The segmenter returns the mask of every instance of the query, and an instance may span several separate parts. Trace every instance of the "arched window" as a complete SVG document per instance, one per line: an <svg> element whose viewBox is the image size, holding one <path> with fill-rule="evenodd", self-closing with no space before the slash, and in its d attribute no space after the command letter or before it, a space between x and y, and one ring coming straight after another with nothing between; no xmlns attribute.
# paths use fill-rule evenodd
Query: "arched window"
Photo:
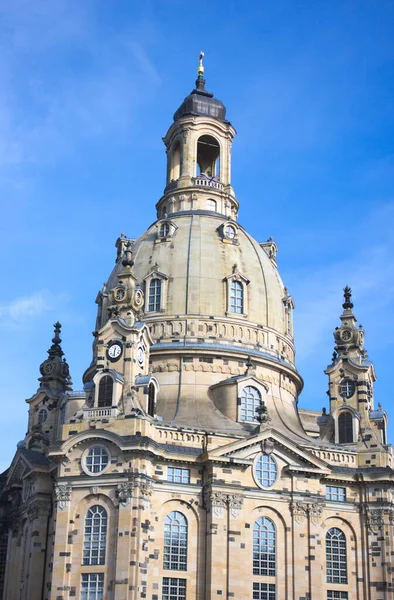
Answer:
<svg viewBox="0 0 394 600"><path fill-rule="evenodd" d="M197 174L204 174L210 177L220 176L220 147L218 141L213 136L207 135L203 135L198 139L197 146Z"/></svg>
<svg viewBox="0 0 394 600"><path fill-rule="evenodd" d="M258 389L251 386L247 386L242 389L241 393L240 416L241 421L253 422L257 421L257 416L256 409L260 406L261 400L261 395Z"/></svg>
<svg viewBox="0 0 394 600"><path fill-rule="evenodd" d="M107 512L103 506L95 505L88 510L85 520L85 522L83 556L83 565L104 565L105 563L107 532Z"/></svg>
<svg viewBox="0 0 394 600"><path fill-rule="evenodd" d="M148 312L156 312L160 310L161 306L161 285L162 283L160 279L156 278L150 281L149 287L149 291Z"/></svg>
<svg viewBox="0 0 394 600"><path fill-rule="evenodd" d="M208 211L217 211L217 204L215 200L213 199L208 199L206 202L206 207Z"/></svg>
<svg viewBox="0 0 394 600"><path fill-rule="evenodd" d="M329 530L326 535L326 567L327 583L343 584L347 584L347 568L346 545L346 538L343 532L339 529L334 527Z"/></svg>
<svg viewBox="0 0 394 600"><path fill-rule="evenodd" d="M230 292L230 312L239 314L243 313L244 300L243 295L243 287L242 283L234 279L231 281Z"/></svg>
<svg viewBox="0 0 394 600"><path fill-rule="evenodd" d="M178 140L174 145L171 151L171 163L170 180L176 180L180 177L181 169L181 148Z"/></svg>
<svg viewBox="0 0 394 600"><path fill-rule="evenodd" d="M147 411L149 416L154 417L155 413L155 408L156 392L155 387L153 383L150 383L148 389L148 404Z"/></svg>
<svg viewBox="0 0 394 600"><path fill-rule="evenodd" d="M338 443L353 443L353 418L352 414L348 411L344 411L339 415L338 420Z"/></svg>
<svg viewBox="0 0 394 600"><path fill-rule="evenodd" d="M187 536L188 530L187 519L181 512L173 511L166 516L164 530L164 553L163 568L170 570L186 571L187 567Z"/></svg>
<svg viewBox="0 0 394 600"><path fill-rule="evenodd" d="M112 376L106 375L101 378L99 383L98 400L98 407L112 407L113 391L113 381Z"/></svg>
<svg viewBox="0 0 394 600"><path fill-rule="evenodd" d="M265 517L261 517L254 523L253 538L253 575L276 576L276 535L274 523L269 519Z"/></svg>
<svg viewBox="0 0 394 600"><path fill-rule="evenodd" d="M161 237L167 237L169 234L170 229L168 221L160 224L159 235Z"/></svg>
<svg viewBox="0 0 394 600"><path fill-rule="evenodd" d="M42 424L43 423L47 420L47 416L48 416L46 409L41 409L38 413L38 424Z"/></svg>

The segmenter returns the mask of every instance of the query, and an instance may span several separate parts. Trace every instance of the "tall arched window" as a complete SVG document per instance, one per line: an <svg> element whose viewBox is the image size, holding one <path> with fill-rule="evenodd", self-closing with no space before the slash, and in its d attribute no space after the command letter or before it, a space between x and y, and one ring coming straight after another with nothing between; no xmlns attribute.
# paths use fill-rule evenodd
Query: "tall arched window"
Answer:
<svg viewBox="0 0 394 600"><path fill-rule="evenodd" d="M243 284L235 279L231 281L230 292L230 312L235 313L242 314L243 312L244 301L243 294Z"/></svg>
<svg viewBox="0 0 394 600"><path fill-rule="evenodd" d="M153 383L150 383L148 389L148 404L147 411L149 416L154 417L155 413L155 406L156 392L155 387Z"/></svg>
<svg viewBox="0 0 394 600"><path fill-rule="evenodd" d="M343 584L347 584L347 568L346 545L346 538L343 532L339 529L334 527L329 530L326 535L326 567L327 583Z"/></svg>
<svg viewBox="0 0 394 600"><path fill-rule="evenodd" d="M187 536L188 530L187 519L181 512L173 511L166 516L164 530L164 553L163 568L170 570L186 571L187 567Z"/></svg>
<svg viewBox="0 0 394 600"><path fill-rule="evenodd" d="M156 312L160 310L161 306L161 285L162 283L160 279L155 278L150 281L149 289L148 312Z"/></svg>
<svg viewBox="0 0 394 600"><path fill-rule="evenodd" d="M203 135L198 139L197 146L197 174L204 174L210 177L219 176L220 174L220 147L218 141L213 136L207 135Z"/></svg>
<svg viewBox="0 0 394 600"><path fill-rule="evenodd" d="M338 420L338 443L353 443L353 418L352 414L348 411L344 411L339 415Z"/></svg>
<svg viewBox="0 0 394 600"><path fill-rule="evenodd" d="M98 400L98 407L112 407L113 391L113 381L112 376L106 375L101 378L99 383Z"/></svg>
<svg viewBox="0 0 394 600"><path fill-rule="evenodd" d="M276 576L276 533L274 524L269 518L261 517L254 523L253 538L253 575Z"/></svg>
<svg viewBox="0 0 394 600"><path fill-rule="evenodd" d="M104 565L105 563L107 532L107 512L103 506L98 505L94 505L87 512L85 520L83 558L83 565Z"/></svg>
<svg viewBox="0 0 394 600"><path fill-rule="evenodd" d="M257 416L256 409L260 406L261 400L261 396L259 390L251 386L247 386L242 389L241 393L240 416L241 421L257 422Z"/></svg>
<svg viewBox="0 0 394 600"><path fill-rule="evenodd" d="M42 408L38 413L38 423L40 424L44 423L47 419L48 414L47 413L46 409Z"/></svg>

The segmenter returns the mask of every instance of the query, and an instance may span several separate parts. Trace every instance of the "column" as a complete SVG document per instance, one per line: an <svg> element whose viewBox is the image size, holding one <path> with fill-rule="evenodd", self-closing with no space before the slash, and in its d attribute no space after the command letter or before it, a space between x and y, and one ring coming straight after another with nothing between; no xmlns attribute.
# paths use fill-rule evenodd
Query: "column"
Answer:
<svg viewBox="0 0 394 600"><path fill-rule="evenodd" d="M228 589L227 571L228 565L228 549L227 494L208 488L205 492L204 497L207 513L206 548L206 600L210 600L217 599L218 594L227 599Z"/></svg>
<svg viewBox="0 0 394 600"><path fill-rule="evenodd" d="M132 481L128 481L117 485L117 492L119 504L116 549L115 571L114 588L114 600L127 600L129 597L129 587L132 583L132 579L130 575L133 571L130 565L131 558L132 532L132 505L134 486Z"/></svg>
<svg viewBox="0 0 394 600"><path fill-rule="evenodd" d="M65 598L69 593L69 568L66 566L72 562L71 555L71 547L68 543L68 536L70 516L70 501L72 490L71 485L61 484L57 484L54 489L55 519L55 535L52 559L53 566L51 582L50 600L57 600L60 598Z"/></svg>

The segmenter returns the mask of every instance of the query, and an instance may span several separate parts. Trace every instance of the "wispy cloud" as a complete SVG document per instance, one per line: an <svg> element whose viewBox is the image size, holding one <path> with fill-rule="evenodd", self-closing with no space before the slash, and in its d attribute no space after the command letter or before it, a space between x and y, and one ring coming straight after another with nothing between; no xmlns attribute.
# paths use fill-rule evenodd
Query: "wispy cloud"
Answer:
<svg viewBox="0 0 394 600"><path fill-rule="evenodd" d="M42 290L34 293L29 296L15 298L7 303L0 304L0 327L6 327L17 328L26 325L27 322L40 317L44 314L50 312L67 300L67 294L56 294L46 290Z"/></svg>

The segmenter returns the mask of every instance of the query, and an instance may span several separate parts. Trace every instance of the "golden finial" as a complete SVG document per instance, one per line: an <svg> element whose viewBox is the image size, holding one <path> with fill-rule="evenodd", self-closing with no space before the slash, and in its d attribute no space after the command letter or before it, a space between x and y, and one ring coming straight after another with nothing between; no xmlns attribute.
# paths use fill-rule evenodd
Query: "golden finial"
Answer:
<svg viewBox="0 0 394 600"><path fill-rule="evenodd" d="M204 73L204 69L203 62L204 53L205 52L201 51L199 57L199 64L197 70L198 75L199 77L203 77Z"/></svg>

